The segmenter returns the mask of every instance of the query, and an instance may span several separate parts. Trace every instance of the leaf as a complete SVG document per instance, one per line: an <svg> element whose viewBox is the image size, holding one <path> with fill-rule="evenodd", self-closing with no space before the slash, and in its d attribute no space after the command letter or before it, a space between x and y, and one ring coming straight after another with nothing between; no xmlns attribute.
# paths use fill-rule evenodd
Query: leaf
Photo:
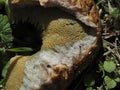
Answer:
<svg viewBox="0 0 120 90"><path fill-rule="evenodd" d="M103 46L106 47L107 47L108 43L107 41L103 39Z"/></svg>
<svg viewBox="0 0 120 90"><path fill-rule="evenodd" d="M99 70L102 71L102 75L103 73L102 77L106 76L105 75L105 73L104 69L103 64L99 64Z"/></svg>
<svg viewBox="0 0 120 90"><path fill-rule="evenodd" d="M104 79L106 86L107 84L108 89L112 89L115 88L117 84L116 83L113 79L108 76L105 76Z"/></svg>
<svg viewBox="0 0 120 90"><path fill-rule="evenodd" d="M120 77L118 77L114 79L116 82L120 83Z"/></svg>
<svg viewBox="0 0 120 90"><path fill-rule="evenodd" d="M117 49L118 48L120 48L120 45L119 47L118 45L116 49L116 46L115 48L112 49L107 51L103 54L105 56L111 53L113 53L111 52L117 50Z"/></svg>
<svg viewBox="0 0 120 90"><path fill-rule="evenodd" d="M117 8L113 8L113 10L110 15L111 15L111 16L116 18L116 17L120 16L120 10Z"/></svg>
<svg viewBox="0 0 120 90"><path fill-rule="evenodd" d="M118 74L120 75L120 70L118 70Z"/></svg>
<svg viewBox="0 0 120 90"><path fill-rule="evenodd" d="M104 7L105 12L109 13L109 8L105 6Z"/></svg>
<svg viewBox="0 0 120 90"><path fill-rule="evenodd" d="M3 43L8 43L12 41L13 40L12 33L12 32L9 21L8 22L8 17L5 15L0 14L0 37L1 41L5 42Z"/></svg>
<svg viewBox="0 0 120 90"><path fill-rule="evenodd" d="M7 74L9 66L10 66L10 65L9 61L4 67L2 71L2 76L5 78Z"/></svg>
<svg viewBox="0 0 120 90"><path fill-rule="evenodd" d="M7 49L7 51L14 52L22 52L33 51L32 48L26 47L18 47L20 48L15 48Z"/></svg>
<svg viewBox="0 0 120 90"><path fill-rule="evenodd" d="M113 62L115 61L109 60L106 61L105 60L103 66L105 71L109 73L113 72L116 68L116 64Z"/></svg>
<svg viewBox="0 0 120 90"><path fill-rule="evenodd" d="M4 51L5 49L4 48L0 48L0 51Z"/></svg>
<svg viewBox="0 0 120 90"><path fill-rule="evenodd" d="M96 6L97 6L103 2L105 0L98 0L96 4Z"/></svg>

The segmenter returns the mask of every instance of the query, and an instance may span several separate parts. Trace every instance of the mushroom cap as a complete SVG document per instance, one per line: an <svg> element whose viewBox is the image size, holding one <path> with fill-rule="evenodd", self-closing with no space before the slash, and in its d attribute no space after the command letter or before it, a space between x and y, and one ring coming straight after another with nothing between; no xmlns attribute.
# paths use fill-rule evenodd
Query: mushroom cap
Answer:
<svg viewBox="0 0 120 90"><path fill-rule="evenodd" d="M42 32L43 38L42 36L43 43L41 47L41 50L34 54L30 56L20 56L24 58L17 59L18 63L16 61L16 57L12 59L12 62L16 62L14 65L12 64L10 65L14 68L11 69L6 83L5 90L65 90L76 77L92 62L97 55L97 52L99 52L101 45L101 35L99 19L98 13L96 13L97 18L98 18L96 22L97 27L90 27L87 25L81 22L74 17L70 15L67 13L55 8L44 8L40 6L30 6L29 7L30 3L28 4L29 8L24 6L15 8L16 7L15 5L19 6L19 2L18 4L10 3L10 8L12 16L13 14L13 19L17 22L19 22L19 20L28 21L34 24L39 28L40 28L42 24L43 34ZM20 71L18 76L18 70L20 67ZM22 4L22 0L20 0L21 2ZM37 25L35 24L38 23Z"/></svg>

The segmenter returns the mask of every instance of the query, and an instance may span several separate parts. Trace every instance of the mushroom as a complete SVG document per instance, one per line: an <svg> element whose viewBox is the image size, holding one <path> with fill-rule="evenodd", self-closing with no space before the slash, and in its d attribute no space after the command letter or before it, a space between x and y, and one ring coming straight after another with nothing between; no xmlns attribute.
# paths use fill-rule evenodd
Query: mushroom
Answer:
<svg viewBox="0 0 120 90"><path fill-rule="evenodd" d="M98 12L96 8L93 0L43 0L36 1L32 0L8 0L8 6L10 11L10 15L15 22L23 21L24 22L28 21L29 22L34 24L39 28L43 27L42 28L43 31L42 36L42 45L40 50L36 53L30 56L16 56L14 57L10 60L11 64L8 70L10 70L8 76L7 81L5 86L5 90L67 90L67 89L74 79L84 71L87 66L92 62L93 62L99 51L101 46L101 37L100 22ZM67 3L70 5L73 4L70 2L76 2L78 1L78 3L74 3L73 5L81 3L86 7L86 3L82 3L82 2L83 1L88 3L89 9L87 9L83 12L85 8L78 5L78 11L79 7L82 11L78 13L83 16L77 18L66 12L55 7L63 8L67 8L66 10L76 13L75 11L70 8L70 9L64 6L61 6L60 1L64 4ZM91 22L95 23L96 27L90 25L89 22L85 22L78 18L82 18L87 15L88 15ZM88 1L89 1L91 2L89 4ZM49 7L52 5L52 8ZM40 6L39 4L40 1Z"/></svg>

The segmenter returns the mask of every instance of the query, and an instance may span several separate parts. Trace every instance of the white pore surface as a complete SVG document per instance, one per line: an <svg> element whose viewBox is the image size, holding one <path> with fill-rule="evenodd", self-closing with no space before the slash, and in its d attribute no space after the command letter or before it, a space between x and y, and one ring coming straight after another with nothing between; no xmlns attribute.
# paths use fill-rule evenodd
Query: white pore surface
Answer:
<svg viewBox="0 0 120 90"><path fill-rule="evenodd" d="M95 43L96 37L90 36L89 35L87 36L83 39L76 42L72 44L69 44L63 47L56 46L55 49L55 51L51 50L41 51L32 56L31 60L28 60L26 63L25 67L23 83L20 88L20 90L36 90L41 88L42 90L41 86L44 84L52 82L51 79L51 73L53 73L53 69L51 68L55 65L58 65L63 64L69 67L73 66L73 60L76 60L73 58L77 58L80 54L82 55L86 50L87 49L93 44ZM50 65L49 66L49 67L46 66Z"/></svg>

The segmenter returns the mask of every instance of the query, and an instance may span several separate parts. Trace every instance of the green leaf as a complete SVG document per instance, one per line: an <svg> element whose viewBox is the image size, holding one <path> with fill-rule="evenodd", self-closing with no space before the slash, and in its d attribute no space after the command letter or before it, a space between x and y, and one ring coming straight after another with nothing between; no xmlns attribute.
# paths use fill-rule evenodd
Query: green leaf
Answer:
<svg viewBox="0 0 120 90"><path fill-rule="evenodd" d="M105 0L98 0L96 4L97 9L99 7L99 3L100 4Z"/></svg>
<svg viewBox="0 0 120 90"><path fill-rule="evenodd" d="M118 70L118 74L120 75L120 70Z"/></svg>
<svg viewBox="0 0 120 90"><path fill-rule="evenodd" d="M105 6L104 7L105 12L109 13L109 8Z"/></svg>
<svg viewBox="0 0 120 90"><path fill-rule="evenodd" d="M2 42L7 43L11 42L13 40L12 33L12 32L9 21L8 22L8 17L5 15L0 14L0 38Z"/></svg>
<svg viewBox="0 0 120 90"><path fill-rule="evenodd" d="M5 66L2 71L2 76L5 78L7 74L8 69L10 65L9 61Z"/></svg>
<svg viewBox="0 0 120 90"><path fill-rule="evenodd" d="M22 52L33 51L32 48L26 47L18 47L20 48L15 48L7 49L7 51L14 52Z"/></svg>
<svg viewBox="0 0 120 90"><path fill-rule="evenodd" d="M99 70L102 71L103 74L102 77L106 76L105 75L105 71L104 70L103 64L99 64Z"/></svg>
<svg viewBox="0 0 120 90"><path fill-rule="evenodd" d="M114 79L116 82L120 83L120 77L118 77Z"/></svg>
<svg viewBox="0 0 120 90"><path fill-rule="evenodd" d="M115 61L109 60L106 61L105 60L103 66L105 71L110 73L114 71L116 68L116 64L113 62Z"/></svg>
<svg viewBox="0 0 120 90"><path fill-rule="evenodd" d="M4 48L0 48L0 51L4 51L6 49Z"/></svg>
<svg viewBox="0 0 120 90"><path fill-rule="evenodd" d="M109 42L103 39L103 46L106 47L107 47L108 43Z"/></svg>
<svg viewBox="0 0 120 90"><path fill-rule="evenodd" d="M116 18L116 17L120 16L120 10L117 8L113 8L113 10L110 15L111 15L111 16Z"/></svg>
<svg viewBox="0 0 120 90"><path fill-rule="evenodd" d="M112 89L115 88L117 84L116 83L113 79L108 76L105 76L104 78L105 84L106 84L108 89Z"/></svg>

